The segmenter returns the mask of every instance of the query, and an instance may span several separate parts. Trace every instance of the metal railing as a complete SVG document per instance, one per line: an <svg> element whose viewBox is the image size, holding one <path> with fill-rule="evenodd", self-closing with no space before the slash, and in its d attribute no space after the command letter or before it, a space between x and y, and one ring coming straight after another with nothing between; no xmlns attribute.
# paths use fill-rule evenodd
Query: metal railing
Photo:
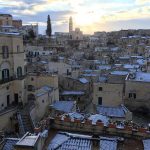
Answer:
<svg viewBox="0 0 150 150"><path fill-rule="evenodd" d="M19 131L21 135L24 135L25 133L25 131L23 123L20 112L18 112L17 115L17 117L19 125Z"/></svg>
<svg viewBox="0 0 150 150"><path fill-rule="evenodd" d="M19 77L16 76L12 76L8 78L0 80L0 84L4 84L14 80L23 80L26 76L27 75L23 75Z"/></svg>

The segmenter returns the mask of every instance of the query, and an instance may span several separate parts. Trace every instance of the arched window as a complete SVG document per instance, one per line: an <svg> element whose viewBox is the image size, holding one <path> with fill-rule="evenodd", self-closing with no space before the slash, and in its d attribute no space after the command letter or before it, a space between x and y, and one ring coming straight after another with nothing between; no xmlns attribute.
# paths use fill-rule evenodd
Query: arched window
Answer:
<svg viewBox="0 0 150 150"><path fill-rule="evenodd" d="M9 51L8 46L2 46L2 53L3 59L9 58Z"/></svg>
<svg viewBox="0 0 150 150"><path fill-rule="evenodd" d="M9 69L3 69L2 72L2 80L10 79L9 78Z"/></svg>
<svg viewBox="0 0 150 150"><path fill-rule="evenodd" d="M17 77L21 77L22 75L22 69L23 68L19 67L17 69Z"/></svg>

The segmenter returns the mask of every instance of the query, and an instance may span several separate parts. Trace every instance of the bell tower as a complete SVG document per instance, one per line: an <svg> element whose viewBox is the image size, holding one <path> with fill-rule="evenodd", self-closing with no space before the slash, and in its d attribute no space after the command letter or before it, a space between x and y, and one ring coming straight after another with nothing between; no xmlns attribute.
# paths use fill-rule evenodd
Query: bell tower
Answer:
<svg viewBox="0 0 150 150"><path fill-rule="evenodd" d="M69 32L70 34L73 30L73 21L71 16L69 19Z"/></svg>

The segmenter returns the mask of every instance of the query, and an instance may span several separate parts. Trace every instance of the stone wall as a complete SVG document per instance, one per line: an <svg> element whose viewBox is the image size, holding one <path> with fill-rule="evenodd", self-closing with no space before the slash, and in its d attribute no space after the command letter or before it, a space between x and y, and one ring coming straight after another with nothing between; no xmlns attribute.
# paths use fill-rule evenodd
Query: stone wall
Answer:
<svg viewBox="0 0 150 150"><path fill-rule="evenodd" d="M139 138L150 138L150 131L149 133L148 129L143 128L139 128L135 129L131 126L126 126L123 128L122 129L118 128L116 128L118 127L114 124L109 123L107 127L101 122L97 122L94 126L91 121L87 120L83 122L79 121L81 120L76 120L72 121L72 120L68 118L64 118L64 120L60 120L62 119L58 117L54 119L50 119L50 127L55 129L68 131L75 132L87 133L94 134L98 134L96 135L103 134L107 135L106 134L110 135L126 137Z"/></svg>

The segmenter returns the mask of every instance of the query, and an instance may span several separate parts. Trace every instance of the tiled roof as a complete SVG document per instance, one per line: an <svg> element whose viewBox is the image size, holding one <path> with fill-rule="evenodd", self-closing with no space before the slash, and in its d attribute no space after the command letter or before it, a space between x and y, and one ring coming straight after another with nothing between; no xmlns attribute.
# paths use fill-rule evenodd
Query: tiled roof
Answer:
<svg viewBox="0 0 150 150"><path fill-rule="evenodd" d="M125 116L125 112L122 106L114 107L101 106L97 106L97 112L101 114L103 114L110 117L119 117L124 118Z"/></svg>
<svg viewBox="0 0 150 150"><path fill-rule="evenodd" d="M74 101L58 101L54 102L51 106L53 106L51 107L57 110L62 111L67 113L72 112L73 107L75 103Z"/></svg>
<svg viewBox="0 0 150 150"><path fill-rule="evenodd" d="M150 150L150 139L145 139L147 140L143 140L144 150Z"/></svg>
<svg viewBox="0 0 150 150"><path fill-rule="evenodd" d="M64 133L60 133L56 135L49 145L48 150L54 150L52 149L63 150L91 150L92 144L90 137L91 138L90 136L75 134Z"/></svg>
<svg viewBox="0 0 150 150"><path fill-rule="evenodd" d="M5 143L2 149L3 150L14 150L14 145L20 140L16 138L7 138L9 139L5 139Z"/></svg>
<svg viewBox="0 0 150 150"><path fill-rule="evenodd" d="M113 138L100 137L100 146L99 150L117 150L117 139Z"/></svg>
<svg viewBox="0 0 150 150"><path fill-rule="evenodd" d="M61 95L65 96L66 95L84 95L86 93L82 91L63 91Z"/></svg>

